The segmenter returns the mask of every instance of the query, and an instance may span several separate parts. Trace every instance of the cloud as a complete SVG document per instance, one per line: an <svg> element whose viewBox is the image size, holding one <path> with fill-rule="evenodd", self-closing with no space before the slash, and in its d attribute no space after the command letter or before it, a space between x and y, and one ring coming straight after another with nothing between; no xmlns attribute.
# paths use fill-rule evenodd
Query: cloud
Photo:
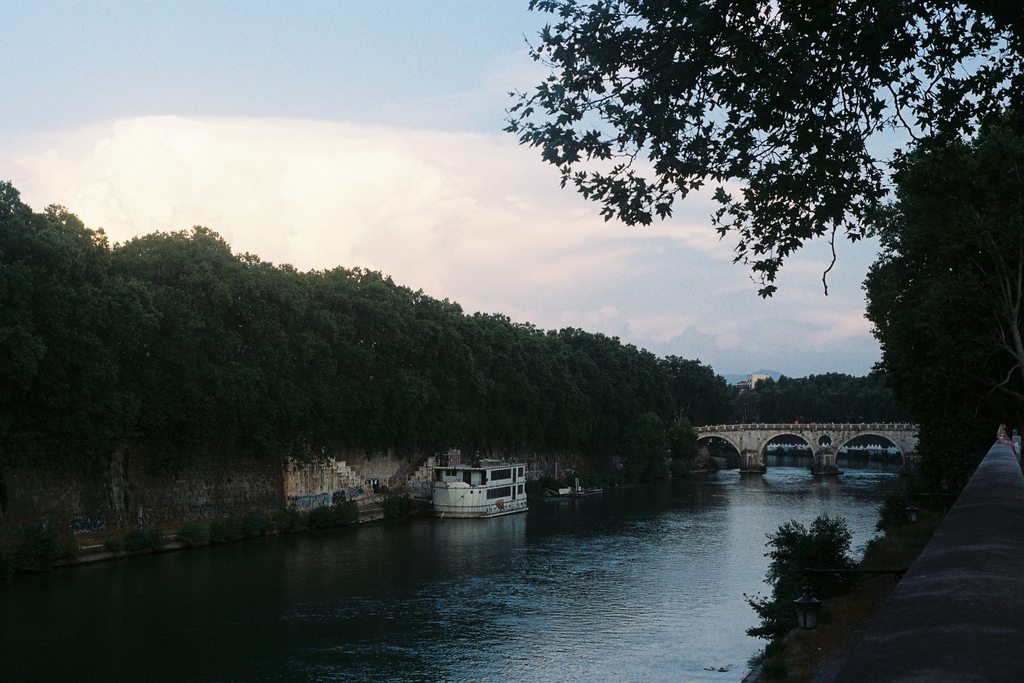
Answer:
<svg viewBox="0 0 1024 683"><path fill-rule="evenodd" d="M634 229L600 217L597 206L560 187L556 171L540 161L537 151L517 145L513 137L298 120L229 118L195 119L168 116L125 119L22 140L0 152L0 177L10 178L37 210L50 203L64 204L92 227L103 227L114 242L150 232L186 229L198 223L220 232L235 249L303 269L359 266L385 271L402 284L460 302L469 311L499 312L546 327L574 326L615 335L656 352L703 358L723 373L770 367L795 375L830 370L866 372L879 352L867 329L859 284L872 254L870 247L845 251L827 299L821 295L820 276L831 254L813 246L783 269L781 293L768 302L759 299L744 267L731 264L731 242L720 240L708 222L713 206L706 191L685 200L672 220Z"/></svg>

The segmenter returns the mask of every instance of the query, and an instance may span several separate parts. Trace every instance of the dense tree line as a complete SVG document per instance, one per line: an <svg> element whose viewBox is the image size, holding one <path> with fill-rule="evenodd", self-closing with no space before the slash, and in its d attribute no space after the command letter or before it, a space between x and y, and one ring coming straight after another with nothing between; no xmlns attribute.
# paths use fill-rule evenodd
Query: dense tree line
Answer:
<svg viewBox="0 0 1024 683"><path fill-rule="evenodd" d="M876 226L882 242L882 253L867 277L868 313L883 350L882 364L895 394L921 424L920 445L925 476L935 484L963 484L993 441L999 423L1024 427L1024 184L1024 123L1019 114L1009 114L982 129L973 139L951 142L922 139L898 166L896 202L877 217Z"/></svg>
<svg viewBox="0 0 1024 683"><path fill-rule="evenodd" d="M639 480L659 474L668 446L666 429L726 420L731 408L724 380L698 361L657 357L613 338L576 329L545 331L500 315L465 314L457 304L399 286L379 273L357 269L302 272L233 251L209 229L150 234L115 246L59 206L35 214L7 182L0 185L0 460L9 463L19 451L32 448L91 467L102 466L130 433L171 469L199 453L243 451L269 457L313 458L336 449L430 453L451 447L497 453L514 450L570 451L623 458L626 475Z"/></svg>
<svg viewBox="0 0 1024 683"><path fill-rule="evenodd" d="M761 381L750 391L737 391L735 395L735 421L742 422L780 423L803 422L837 423L882 422L889 423L910 421L909 413L900 406L887 386L884 375L875 373L862 378L840 373L826 373L802 378L781 377L777 380L770 378Z"/></svg>

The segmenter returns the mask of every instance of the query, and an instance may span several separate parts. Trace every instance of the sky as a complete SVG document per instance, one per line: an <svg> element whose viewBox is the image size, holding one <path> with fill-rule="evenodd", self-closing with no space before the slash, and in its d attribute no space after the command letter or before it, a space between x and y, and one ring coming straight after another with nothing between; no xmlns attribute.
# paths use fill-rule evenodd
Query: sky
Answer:
<svg viewBox="0 0 1024 683"><path fill-rule="evenodd" d="M236 250L306 270L363 267L388 273L399 284L460 303L466 312L498 313L548 329L571 326L615 336L657 354L699 359L724 375L770 370L793 376L827 372L868 373L880 354L864 314L863 281L878 244L837 242L839 260L829 277L829 296L823 294L821 276L831 256L826 243L814 243L785 264L775 297L762 301L746 267L732 263L733 242L711 229L709 194L687 197L671 219L640 228L602 219L597 205L560 186L557 172L503 129L511 91L529 91L548 71L530 59L527 46L551 16L527 11L527 0L275 2L0 2L4 37L0 44L0 180L10 180L34 210L59 203L118 243L145 233L206 225L221 234Z"/></svg>

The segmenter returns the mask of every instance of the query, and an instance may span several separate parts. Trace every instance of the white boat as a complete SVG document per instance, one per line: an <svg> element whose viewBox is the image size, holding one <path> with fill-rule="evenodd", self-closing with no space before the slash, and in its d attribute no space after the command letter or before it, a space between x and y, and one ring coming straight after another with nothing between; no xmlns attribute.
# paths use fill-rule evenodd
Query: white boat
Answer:
<svg viewBox="0 0 1024 683"><path fill-rule="evenodd" d="M469 465L439 466L434 468L433 487L433 506L436 516L448 518L464 518L493 517L527 511L527 499L524 488L525 465L494 460L481 460Z"/></svg>

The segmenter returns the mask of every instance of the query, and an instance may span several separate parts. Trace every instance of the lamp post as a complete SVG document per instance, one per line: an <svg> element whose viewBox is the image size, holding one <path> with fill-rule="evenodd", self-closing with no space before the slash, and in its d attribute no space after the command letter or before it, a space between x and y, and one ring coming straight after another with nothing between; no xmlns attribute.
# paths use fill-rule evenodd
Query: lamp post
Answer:
<svg viewBox="0 0 1024 683"><path fill-rule="evenodd" d="M804 585L804 593L802 597L794 601L797 610L798 624L801 629L810 630L815 629L819 612L821 601L813 597L810 585Z"/></svg>

